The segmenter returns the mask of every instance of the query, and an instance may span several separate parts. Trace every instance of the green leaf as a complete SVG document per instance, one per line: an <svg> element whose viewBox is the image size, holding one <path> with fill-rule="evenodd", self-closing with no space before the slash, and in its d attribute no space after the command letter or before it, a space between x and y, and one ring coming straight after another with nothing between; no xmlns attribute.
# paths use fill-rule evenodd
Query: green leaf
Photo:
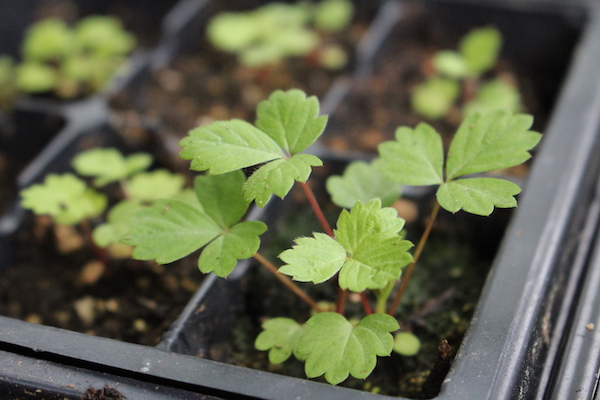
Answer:
<svg viewBox="0 0 600 400"><path fill-rule="evenodd" d="M244 121L235 119L227 121L220 121L191 130L186 137L179 142L183 149L179 154L182 159L191 160L191 169L198 171L207 171L211 174L217 175L259 164L284 157L284 153L276 142L261 130Z"/></svg>
<svg viewBox="0 0 600 400"><path fill-rule="evenodd" d="M261 102L257 108L257 114L256 127L262 130L287 151L292 154L296 154L304 150L313 143L322 134L327 122L327 116L319 116L319 102L315 96L306 97L304 92L298 89L286 91L277 90L270 95L269 99Z"/></svg>
<svg viewBox="0 0 600 400"><path fill-rule="evenodd" d="M233 172L216 176L199 176L195 178L194 185L194 190L203 210L214 221L223 228L230 227L239 221L245 214L249 206L249 202L245 200L241 190L245 181L244 174L240 171Z"/></svg>
<svg viewBox="0 0 600 400"><path fill-rule="evenodd" d="M250 258L257 252L260 245L260 240L258 236L265 232L267 228L263 222L257 221L244 221L233 226L206 246L201 253L198 263L199 269L204 273L208 273L214 271L217 276L225 278L231 273L236 265L238 260Z"/></svg>
<svg viewBox="0 0 600 400"><path fill-rule="evenodd" d="M379 199L375 199L366 204L359 202L349 212L345 210L341 213L334 239L322 233L315 233L312 238L298 238L294 247L281 253L279 257L287 264L278 270L298 281L310 281L320 283L330 278L340 270L339 284L341 288L360 293L366 289L378 289L384 287L391 280L397 279L400 275L401 269L412 261L412 257L407 251L413 245L409 241L403 240L399 234L404 225L404 221L397 217L395 209L382 208Z"/></svg>
<svg viewBox="0 0 600 400"><path fill-rule="evenodd" d="M416 355L419 351L421 347L421 342L417 336L410 332L399 332L394 335L394 343L393 350L398 353L404 356L412 356Z"/></svg>
<svg viewBox="0 0 600 400"><path fill-rule="evenodd" d="M297 281L319 283L323 282L329 279L339 271L346 261L347 257L346 252L342 246L332 238L325 234L321 233L314 233L313 238L302 237L295 240L296 245L280 254L279 258L287 264L279 268L279 272L291 276Z"/></svg>
<svg viewBox="0 0 600 400"><path fill-rule="evenodd" d="M287 360L295 350L304 331L302 326L292 319L286 318L274 318L267 321L262 324L263 331L258 336L255 341L255 349L262 351L269 351L269 362L273 364L279 364Z"/></svg>
<svg viewBox="0 0 600 400"><path fill-rule="evenodd" d="M153 201L162 198L171 198L181 192L185 183L185 179L182 175L174 173L164 169L160 169L149 172L141 173L134 176L126 183L127 193L131 198L147 201Z"/></svg>
<svg viewBox="0 0 600 400"><path fill-rule="evenodd" d="M93 231L92 236L95 244L100 247L104 248L114 243L119 243L129 231L131 226L130 221L131 217L135 211L142 209L144 206L137 200L123 200L111 208L107 216L107 222L96 227Z"/></svg>
<svg viewBox="0 0 600 400"><path fill-rule="evenodd" d="M261 167L250 176L244 186L243 191L245 198L249 202L256 199L256 204L262 207L267 203L273 193L281 198L285 197L291 189L295 181L306 182L312 171L312 166L322 166L322 161L315 156L307 154L297 154L288 159L281 159L272 161Z"/></svg>
<svg viewBox="0 0 600 400"><path fill-rule="evenodd" d="M443 183L443 168L444 156L441 138L434 128L425 123L419 123L416 128L401 127L396 130L396 140L382 143L378 148L380 156L375 165L382 173L397 183L411 185L431 185Z"/></svg>
<svg viewBox="0 0 600 400"><path fill-rule="evenodd" d="M491 27L474 29L467 34L461 41L459 48L465 59L469 70L472 74L479 75L485 72L495 65L502 43L502 38L500 32L495 28Z"/></svg>
<svg viewBox="0 0 600 400"><path fill-rule="evenodd" d="M96 178L94 182L96 186L101 187L109 183L125 179L132 175L145 170L152 164L152 156L146 153L137 153L125 157L116 148L96 148L78 154L72 161L72 165L78 174Z"/></svg>
<svg viewBox="0 0 600 400"><path fill-rule="evenodd" d="M436 195L438 201L443 208L451 212L456 212L462 209L470 213L486 216L493 212L494 207L505 208L517 207L517 203L514 197L521 191L517 184L501 179L493 178L470 178L456 180L445 184L439 187Z"/></svg>
<svg viewBox="0 0 600 400"><path fill-rule="evenodd" d="M384 206L391 206L401 195L401 185L394 182L382 174L373 164L369 164L363 161L354 161L345 170L342 176L332 176L327 179L326 186L327 190L332 197L332 201L337 205L349 209L358 201L365 203L374 198L379 198Z"/></svg>
<svg viewBox="0 0 600 400"><path fill-rule="evenodd" d="M314 378L324 374L327 381L335 385L345 380L349 374L358 379L365 379L375 368L378 356L389 356L393 347L393 338L390 333L400 328L397 322L393 317L386 314L372 314L367 316L355 326L346 320L342 315L330 312L316 314L310 318L304 326L304 332L297 346L296 353L298 358L305 361L305 370L307 377Z"/></svg>
<svg viewBox="0 0 600 400"><path fill-rule="evenodd" d="M469 174L483 172L515 166L525 161L531 157L529 151L541 140L541 134L529 130L533 122L531 115L521 114L513 115L503 109L486 115L477 113L467 116L459 128L450 146L446 164L446 180L450 181L458 177Z"/></svg>
<svg viewBox="0 0 600 400"><path fill-rule="evenodd" d="M465 58L458 52L447 50L436 52L433 59L433 63L436 70L440 73L454 79L461 79L466 76L468 69Z"/></svg>
<svg viewBox="0 0 600 400"><path fill-rule="evenodd" d="M135 247L133 254L134 259L147 260L155 259L159 263L169 263L179 259L201 248L221 234L222 228L206 214L198 208L177 200L165 199L155 201L152 206L137 212L131 217L131 224L132 228L127 236L121 242Z"/></svg>
<svg viewBox="0 0 600 400"><path fill-rule="evenodd" d="M439 77L433 77L415 87L411 97L411 105L413 110L418 114L429 119L437 119L443 117L448 113L458 97L460 90L460 86L458 82L451 79Z"/></svg>
<svg viewBox="0 0 600 400"><path fill-rule="evenodd" d="M35 184L21 191L22 200L21 204L24 208L33 210L37 214L47 214L52 216L55 222L60 225L71 225L76 224L86 219L95 217L102 213L106 207L107 201L105 196L87 187L84 181L71 174L55 175L57 174L50 174L45 179L43 184Z"/></svg>
<svg viewBox="0 0 600 400"><path fill-rule="evenodd" d="M477 92L475 99L465 105L463 109L463 114L468 115L475 112L486 114L494 111L503 109L513 113L519 112L522 108L520 92L515 85L498 78L488 82L483 83Z"/></svg>
<svg viewBox="0 0 600 400"><path fill-rule="evenodd" d="M339 32L345 29L350 23L354 15L354 7L352 2L348 0L324 0L316 3L314 13L314 26L318 29L327 32Z"/></svg>

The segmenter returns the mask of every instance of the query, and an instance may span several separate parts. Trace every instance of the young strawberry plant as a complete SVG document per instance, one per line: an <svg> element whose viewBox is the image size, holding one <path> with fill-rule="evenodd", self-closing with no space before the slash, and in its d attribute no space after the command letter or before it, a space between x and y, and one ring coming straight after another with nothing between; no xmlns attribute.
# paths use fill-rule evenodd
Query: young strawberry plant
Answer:
<svg viewBox="0 0 600 400"><path fill-rule="evenodd" d="M411 97L413 111L429 119L436 119L446 116L459 103L462 115L477 111L484 113L504 107L514 113L519 112L522 107L520 95L514 83L500 77L485 80L485 75L496 66L502 42L501 34L495 27L475 28L462 38L459 44L459 51L447 50L437 51L429 60L434 73L415 88Z"/></svg>
<svg viewBox="0 0 600 400"><path fill-rule="evenodd" d="M241 12L228 12L219 14L210 21L207 30L208 39L216 47L226 52L236 53L240 63L251 68L260 68L276 64L289 57L309 57L322 67L333 70L341 69L346 65L347 55L342 48L334 43L328 43L327 36L343 30L350 23L353 16L353 4L347 0L325 0L314 5L308 2L299 2L295 4L279 3L271 3L251 11Z"/></svg>
<svg viewBox="0 0 600 400"><path fill-rule="evenodd" d="M315 313L305 322L290 318L274 318L266 321L255 343L257 349L267 351L271 363L282 363L292 355L304 363L306 376L312 378L323 376L330 384L338 384L349 376L364 379L374 370L378 357L389 356L394 347L408 354L415 352L414 338L402 333L396 341L412 342L407 346L395 342L393 333L399 330L396 309L408 280L421 255L439 208L454 212L461 210L480 215L489 215L495 207L506 208L517 206L514 196L521 190L515 184L501 179L471 175L516 165L528 159L541 134L529 130L533 119L527 115L513 115L507 111L471 115L461 124L446 156L439 134L425 122L415 128L399 127L394 141L380 144L380 158L372 164L362 163L351 164L344 176L332 178L327 184L335 202L346 208L339 215L335 229L331 228L307 182L314 167L323 165L317 156L301 153L317 140L326 127L327 116L319 116L319 101L298 90L275 92L258 106L256 123L252 124L241 120L218 121L192 130L182 142L181 158L191 161L191 170L208 172L195 178L196 203L173 199L156 201L152 206L134 213L130 230L122 242L134 246L133 258L169 263L201 249L198 264L202 272L214 271L218 276L227 277L240 259L252 257L311 307ZM284 264L278 268L260 249L260 235L268 229L264 222L243 220L252 201L263 208L274 194L283 199L296 182L301 186L323 230L308 237L296 238L294 246L278 255ZM389 205L400 193L400 185L438 185L437 201L422 237L411 254L413 244L404 238L404 222ZM297 286L293 281L310 282L316 285L337 279L339 296L332 310L325 310L319 302ZM346 316L346 300L350 291L360 296L364 315L360 318ZM377 298L374 310L366 293L371 293ZM247 179L241 170L250 168L254 171Z"/></svg>

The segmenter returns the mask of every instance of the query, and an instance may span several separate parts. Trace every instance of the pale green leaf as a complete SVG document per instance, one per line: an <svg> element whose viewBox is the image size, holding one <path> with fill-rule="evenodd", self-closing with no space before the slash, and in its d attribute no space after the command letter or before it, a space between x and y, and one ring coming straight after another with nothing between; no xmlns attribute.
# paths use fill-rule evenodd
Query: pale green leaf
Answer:
<svg viewBox="0 0 600 400"><path fill-rule="evenodd" d="M319 116L319 102L315 96L307 97L303 91L295 89L284 92L280 90L273 92L267 100L261 102L257 108L257 114L256 127L263 131L279 144L283 148L292 154L296 154L304 150L318 138L325 128L327 121L327 116Z"/></svg>
<svg viewBox="0 0 600 400"><path fill-rule="evenodd" d="M433 77L415 87L411 96L411 104L413 111L424 117L434 120L443 117L448 113L458 97L460 90L460 86L458 82L451 79L440 77Z"/></svg>
<svg viewBox="0 0 600 400"><path fill-rule="evenodd" d="M138 200L123 200L112 207L107 216L107 221L94 229L92 235L94 241L97 246L104 248L111 244L120 242L130 229L130 219L134 212L144 207Z"/></svg>
<svg viewBox="0 0 600 400"><path fill-rule="evenodd" d="M118 150L114 148L95 148L90 150L80 153L73 159L72 165L78 174L96 178L94 184L100 187L112 182L122 180L134 174L142 171L148 168L152 162L152 156L146 153L138 153L127 156L125 156Z"/></svg>
<svg viewBox="0 0 600 400"><path fill-rule="evenodd" d="M310 318L304 326L304 331L296 348L296 356L305 362L305 370L307 377L314 378L324 374L327 381L335 385L345 380L349 374L358 379L365 379L375 368L378 356L389 356L393 347L393 338L390 333L400 328L397 322L393 317L386 314L372 314L367 316L355 326L346 320L342 315L330 312L316 314Z"/></svg>
<svg viewBox="0 0 600 400"><path fill-rule="evenodd" d="M106 196L87 187L85 182L72 174L49 174L42 184L33 185L21 191L22 200L21 204L24 208L33 210L38 215L47 214L53 217L54 222L60 225L71 225L79 223L84 220L95 217L102 213L106 207L107 201Z"/></svg>
<svg viewBox="0 0 600 400"><path fill-rule="evenodd" d="M399 354L406 356L412 356L416 355L419 351L421 347L421 342L417 336L410 332L399 332L394 335L394 343L393 350Z"/></svg>
<svg viewBox="0 0 600 400"><path fill-rule="evenodd" d="M379 198L384 206L391 206L401 195L401 185L394 182L382 174L373 164L369 164L363 161L354 161L345 170L342 176L332 176L327 179L326 186L327 190L332 197L332 201L337 205L349 209L358 201L365 203L374 198Z"/></svg>
<svg viewBox="0 0 600 400"><path fill-rule="evenodd" d="M516 207L517 203L514 197L521 191L518 185L502 179L492 178L469 178L456 180L445 184L439 187L436 195L438 201L443 208L451 212L456 212L462 209L467 212L479 215L487 216L493 212L494 206L500 208L509 208Z"/></svg>
<svg viewBox="0 0 600 400"><path fill-rule="evenodd" d="M140 173L132 177L126 184L126 191L130 198L148 201L153 201L162 198L171 198L178 194L182 190L185 183L185 179L182 175L174 173L164 169L159 169L150 172Z"/></svg>
<svg viewBox="0 0 600 400"><path fill-rule="evenodd" d="M261 130L244 121L235 119L227 121L218 121L206 126L199 127L190 131L187 137L181 140L180 144L183 148L179 155L182 159L191 160L191 169L198 171L207 171L211 174L221 174L244 168L280 158L284 156L282 149L276 142Z"/></svg>
<svg viewBox="0 0 600 400"><path fill-rule="evenodd" d="M313 238L302 237L295 240L295 245L290 249L284 251L278 257L287 264L279 268L279 272L293 277L294 280L305 282L321 283L329 279L339 271L346 261L347 257L346 252L342 246L332 238L325 234L321 233L314 233Z"/></svg>
<svg viewBox="0 0 600 400"><path fill-rule="evenodd" d="M204 273L208 273L214 271L217 276L222 277L227 277L233 270L236 265L238 260L250 258L257 252L260 245L260 240L258 236L265 232L267 228L263 222L257 221L244 221L233 226L211 242L203 249L198 262L199 269Z"/></svg>
<svg viewBox="0 0 600 400"><path fill-rule="evenodd" d="M352 1L346 0L324 0L316 3L314 12L313 23L317 29L327 32L339 32L346 28L350 23L354 15L354 7Z"/></svg>
<svg viewBox="0 0 600 400"><path fill-rule="evenodd" d="M291 158L275 160L268 163L262 166L249 177L243 188L244 196L248 202L255 200L257 205L263 207L268 201L273 193L281 198L285 197L291 189L295 181L306 182L312 171L312 166L322 166L322 161L315 156L307 154L295 154Z"/></svg>
<svg viewBox="0 0 600 400"><path fill-rule="evenodd" d="M500 32L495 28L491 27L472 29L461 41L459 48L464 57L471 74L479 75L487 71L495 65L502 43L502 38Z"/></svg>
<svg viewBox="0 0 600 400"><path fill-rule="evenodd" d="M179 259L199 249L214 239L222 233L222 228L206 214L199 209L181 201L169 199L158 200L150 207L138 211L131 216L131 229L129 233L121 242L135 247L133 254L134 259L147 260L155 259L159 263L169 263Z"/></svg>
<svg viewBox="0 0 600 400"><path fill-rule="evenodd" d="M396 130L396 140L382 143L378 148L380 157L374 165L385 175L397 183L411 185L428 185L441 184L443 180L443 168L444 156L441 138L434 128L425 123L419 123L416 128L401 127Z"/></svg>
<svg viewBox="0 0 600 400"><path fill-rule="evenodd" d="M463 114L468 115L472 113L477 112L484 114L499 110L506 110L515 113L520 112L522 108L520 92L516 86L499 78L482 84L477 92L475 99L467 103L463 108Z"/></svg>
<svg viewBox="0 0 600 400"><path fill-rule="evenodd" d="M499 110L485 115L477 113L467 116L459 128L450 146L446 164L446 180L450 181L458 177L469 174L483 172L515 166L525 161L531 157L529 151L541 140L541 134L530 130L534 118L526 114L518 114L514 115L504 110Z"/></svg>
<svg viewBox="0 0 600 400"><path fill-rule="evenodd" d="M448 50L436 52L433 59L433 64L437 72L454 79L461 79L466 76L468 69L465 59L460 53Z"/></svg>
<svg viewBox="0 0 600 400"><path fill-rule="evenodd" d="M233 172L216 176L199 176L195 178L194 185L194 189L197 198L204 212L212 218L217 224L223 228L229 227L238 222L245 214L249 206L249 202L245 200L241 190L245 181L244 174L240 171Z"/></svg>
<svg viewBox="0 0 600 400"><path fill-rule="evenodd" d="M273 364L279 364L287 360L292 354L296 348L300 338L304 331L302 326L292 319L286 318L273 318L263 323L262 326L263 331L259 334L255 341L255 349L262 351L269 351L269 362Z"/></svg>

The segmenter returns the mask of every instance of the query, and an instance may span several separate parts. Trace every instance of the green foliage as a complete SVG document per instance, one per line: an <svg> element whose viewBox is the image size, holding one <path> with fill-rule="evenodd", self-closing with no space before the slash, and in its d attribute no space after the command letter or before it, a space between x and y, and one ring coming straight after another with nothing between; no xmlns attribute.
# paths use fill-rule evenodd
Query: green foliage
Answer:
<svg viewBox="0 0 600 400"><path fill-rule="evenodd" d="M287 264L278 269L280 273L293 276L294 280L320 283L329 279L339 271L339 284L342 289L348 289L355 292L361 292L367 289L379 289L385 287L390 281L398 279L402 268L412 262L412 256L407 252L413 244L403 239L399 233L404 225L404 220L398 218L394 209L381 207L380 199L373 199L367 203L357 202L349 212L344 209L338 220L338 227L333 238L317 232L312 238L298 238L293 248L285 251L278 256Z"/></svg>
<svg viewBox="0 0 600 400"><path fill-rule="evenodd" d="M198 263L200 270L206 273L213 271L219 276L226 277L234 268L237 260L251 257L257 251L260 244L258 236L266 231L264 223L256 221L247 221L239 222L246 212L248 205L241 192L244 178L240 170L219 176L201 176L196 178L193 186L199 203L195 206L183 201L174 199L157 201L150 207L138 211L131 218L131 229L122 242L135 247L133 254L134 258L144 260L154 259L160 263L169 263L184 257L205 246ZM224 197L228 202L223 202Z"/></svg>
<svg viewBox="0 0 600 400"><path fill-rule="evenodd" d="M262 351L269 351L269 361L273 364L279 364L287 360L292 354L297 347L299 340L304 332L303 326L291 319L287 318L275 318L269 320L262 324L263 331L257 337L255 341L255 348Z"/></svg>
<svg viewBox="0 0 600 400"><path fill-rule="evenodd" d="M472 29L459 43L459 51L443 50L436 52L432 58L435 74L414 88L411 99L412 108L418 114L426 118L434 120L448 115L452 108L456 106L461 90L466 97L461 100L462 114L467 115L474 112L486 113L501 109L505 109L511 112L519 112L521 108L521 101L519 92L514 84L500 78L487 82L483 82L483 74L489 71L496 65L502 42L501 34L496 28L490 27ZM474 98L470 98L467 93L474 91Z"/></svg>
<svg viewBox="0 0 600 400"><path fill-rule="evenodd" d="M365 379L376 366L376 356L389 356L393 346L393 338L390 333L400 328L395 318L385 314L372 314L367 316L355 325L346 320L341 314L330 312L316 314L304 324L304 331L296 349L297 357L305 362L305 373L310 379L324 374L327 381L335 385L346 379L349 374L358 379Z"/></svg>
<svg viewBox="0 0 600 400"><path fill-rule="evenodd" d="M414 356L419 352L421 345L419 338L412 333L408 332L399 332L394 335L394 339L393 350L397 353L406 356Z"/></svg>
<svg viewBox="0 0 600 400"><path fill-rule="evenodd" d="M539 133L529 130L533 121L529 115L519 114L513 115L505 111L497 111L486 115L475 113L464 119L451 143L445 163L445 175L443 170L444 162L444 154L440 136L432 127L425 123L421 123L414 129L403 127L396 131L396 141L384 143L379 146L380 159L376 163L377 167L391 179L398 183L412 185L440 185L437 192L437 199L442 207L453 213L461 209L479 215L489 215L493 210L494 206L504 208L517 206L514 196L520 192L519 187L513 183L497 178L474 178L467 175L511 167L519 164L530 158L529 151L537 144L541 137Z"/></svg>
<svg viewBox="0 0 600 400"><path fill-rule="evenodd" d="M318 116L319 107L318 100L314 97L307 97L301 90L291 90L286 92L277 91L258 105L256 126L240 120L221 121L194 129L179 143L183 148L179 157L191 161L191 169L217 175L264 163L243 186L244 197L249 202L255 199L259 206L264 206L272 194L283 198L290 190L294 181L305 182L309 177L312 166L319 166L323 164L317 157L306 154L297 154L312 144L323 131L327 120L326 116Z"/></svg>
<svg viewBox="0 0 600 400"><path fill-rule="evenodd" d="M99 187L104 186L112 182L124 180L132 175L145 170L150 166L153 160L149 154L145 153L141 153L125 156L115 148L96 148L78 154L73 160L72 164L77 173L83 176L95 178L94 184Z"/></svg>
<svg viewBox="0 0 600 400"><path fill-rule="evenodd" d="M60 20L53 18L44 19L35 23L27 30L22 45L22 63L17 66L16 88L23 93L43 93L50 92L59 97L68 99L91 94L100 90L123 63L125 58L135 45L135 40L132 35L124 31L119 20L106 16L90 16L83 19L72 28Z"/></svg>
<svg viewBox="0 0 600 400"><path fill-rule="evenodd" d="M269 3L254 10L243 12L228 12L219 14L212 18L207 27L207 37L214 46L224 51L236 53L241 64L254 68L258 68L277 63L289 57L301 57L317 50L321 44L320 34L309 26L312 22L317 29L328 32L337 32L343 30L351 21L353 13L352 3L347 0L327 0L315 5L305 2L299 2L295 4L279 3ZM345 65L339 62L326 62L325 67L340 68Z"/></svg>
<svg viewBox="0 0 600 400"><path fill-rule="evenodd" d="M354 161L345 170L342 176L332 176L328 178L326 184L327 190L331 196L334 203L339 206L345 208L350 208L359 201L366 203L372 199L378 198L382 201L382 206L387 207L392 205L401 195L401 185L394 182L385 176L371 164L361 161Z"/></svg>
<svg viewBox="0 0 600 400"><path fill-rule="evenodd" d="M95 217L103 212L107 204L107 200L105 196L87 187L86 183L72 174L65 174L61 175L51 174L46 177L43 184L35 184L21 191L22 200L21 204L24 208L33 210L37 214L47 214L53 217L56 223L62 225L73 225L79 223L84 220Z"/></svg>

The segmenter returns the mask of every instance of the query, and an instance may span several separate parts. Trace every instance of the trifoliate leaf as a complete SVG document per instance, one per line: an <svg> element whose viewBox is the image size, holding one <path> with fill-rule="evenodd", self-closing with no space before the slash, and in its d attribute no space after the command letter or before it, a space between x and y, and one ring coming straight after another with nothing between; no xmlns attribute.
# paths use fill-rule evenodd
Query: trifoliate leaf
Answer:
<svg viewBox="0 0 600 400"><path fill-rule="evenodd" d="M260 245L260 240L258 236L265 232L267 228L263 222L257 221L247 221L236 224L208 244L203 250L200 256L198 264L200 270L204 273L215 272L216 276L226 277L231 273L236 265L238 260L250 258L257 252Z"/></svg>
<svg viewBox="0 0 600 400"><path fill-rule="evenodd" d="M262 324L263 331L258 336L255 341L255 349L262 351L269 351L269 362L273 364L279 364L287 360L292 354L296 348L300 338L304 331L302 326L292 319L286 318L273 318Z"/></svg>
<svg viewBox="0 0 600 400"><path fill-rule="evenodd" d="M521 191L518 185L502 179L492 178L470 178L466 179L459 179L445 184L439 187L436 195L439 203L443 208L451 212L456 212L461 209L474 214L486 216L492 213L494 207L505 208L516 207L517 203L514 197Z"/></svg>
<svg viewBox="0 0 600 400"><path fill-rule="evenodd" d="M460 92L460 86L458 82L454 80L440 77L433 77L415 87L411 97L411 105L413 110L420 115L430 119L437 119L442 117L447 114L456 100Z"/></svg>
<svg viewBox="0 0 600 400"><path fill-rule="evenodd" d="M465 59L469 70L471 74L479 75L485 72L495 65L502 43L502 38L500 32L495 28L491 27L474 29L467 34L461 41L459 48Z"/></svg>
<svg viewBox="0 0 600 400"><path fill-rule="evenodd" d="M442 184L443 180L443 170L444 156L441 138L434 128L425 123L419 123L416 128L401 127L396 130L396 140L382 143L379 147L380 158L375 163L376 167L385 175L397 183L411 185L427 185Z"/></svg>
<svg viewBox="0 0 600 400"><path fill-rule="evenodd" d="M281 198L285 197L292 187L295 181L306 182L312 171L312 166L321 166L322 162L319 158L308 154L297 154L288 159L281 159L272 161L261 167L250 176L244 186L243 191L245 197L248 202L256 199L256 204L262 207L267 203L273 193Z"/></svg>
<svg viewBox="0 0 600 400"><path fill-rule="evenodd" d="M159 263L169 263L179 259L199 249L214 239L222 233L222 228L206 214L199 209L181 201L169 199L158 200L150 207L137 211L131 218L131 229L129 233L121 242L135 247L133 254L134 259L147 260L155 259Z"/></svg>
<svg viewBox="0 0 600 400"><path fill-rule="evenodd" d="M361 201L365 203L374 198L379 198L385 207L390 206L401 196L401 185L394 182L382 174L373 164L369 164L363 161L357 161L351 163L345 170L342 176L332 176L327 179L326 186L327 190L332 197L332 201L338 206L350 209L357 201Z"/></svg>
<svg viewBox="0 0 600 400"><path fill-rule="evenodd" d="M531 157L528 151L532 149L541 139L541 134L529 130L533 122L531 115L521 114L513 115L506 111L501 110L484 115L477 113L467 116L459 128L450 146L446 164L446 180L450 181L458 177L469 174L483 172L515 166L525 161Z"/></svg>
<svg viewBox="0 0 600 400"><path fill-rule="evenodd" d="M96 148L78 154L72 161L72 165L78 174L96 178L94 182L96 186L101 187L109 183L125 179L130 176L146 169L152 164L152 155L145 153L138 153L127 156L123 156L119 150L112 148Z"/></svg>
<svg viewBox="0 0 600 400"><path fill-rule="evenodd" d="M325 128L327 121L327 116L319 116L319 102L315 96L307 97L302 90L293 90L285 91L277 90L270 95L269 99L260 103L257 108L257 114L256 127L262 130L287 151L292 154L296 154L306 149L318 138Z"/></svg>
<svg viewBox="0 0 600 400"><path fill-rule="evenodd" d="M394 335L394 341L393 350L398 353L405 356L412 356L416 355L419 351L421 347L421 342L417 336L410 332L399 332Z"/></svg>
<svg viewBox="0 0 600 400"><path fill-rule="evenodd" d="M346 261L347 257L345 249L337 242L332 238L325 234L321 233L314 233L313 238L302 237L295 240L296 245L280 254L279 258L287 264L279 268L279 272L293 277L294 280L305 282L321 283L329 279L339 271Z"/></svg>
<svg viewBox="0 0 600 400"><path fill-rule="evenodd" d="M393 338L390 333L400 328L397 322L393 317L386 314L370 314L354 326L340 314L329 312L317 314L310 318L304 326L304 332L299 341L296 351L296 356L300 359L305 361L305 372L308 378L314 378L325 374L325 379L331 384L335 385L345 380L349 374L358 379L365 379L376 366L377 356L389 356L393 346Z"/></svg>
<svg viewBox="0 0 600 400"><path fill-rule="evenodd" d="M246 201L242 193L242 188L245 182L244 175L240 170L225 174L216 176L207 175L196 177L194 183L194 190L201 207L207 215L220 226L224 228L232 226L239 221L245 214L249 205L249 201Z"/></svg>
<svg viewBox="0 0 600 400"><path fill-rule="evenodd" d="M522 108L520 92L516 86L502 79L497 79L483 83L477 92L475 99L466 104L463 109L463 114L468 115L472 113L477 112L484 114L503 109L513 113L519 112Z"/></svg>
<svg viewBox="0 0 600 400"><path fill-rule="evenodd" d="M84 181L71 174L55 175L57 174L51 174L46 177L43 184L35 184L21 191L22 201L22 207L33 210L37 214L48 214L52 216L55 222L60 225L71 225L76 224L86 219L95 217L102 213L106 207L107 201L105 196L87 187Z"/></svg>
<svg viewBox="0 0 600 400"><path fill-rule="evenodd" d="M93 231L92 236L96 245L103 248L111 244L120 242L130 229L130 219L134 212L144 207L138 200L123 200L111 208L107 217L107 222L98 226Z"/></svg>
<svg viewBox="0 0 600 400"><path fill-rule="evenodd" d="M142 173L135 175L127 182L126 186L127 194L132 198L147 201L153 201L162 198L172 198L182 190L185 183L185 178L181 175L163 169L159 169L150 172Z"/></svg>
<svg viewBox="0 0 600 400"><path fill-rule="evenodd" d="M220 121L191 130L186 137L179 142L183 149L179 154L182 159L191 160L191 169L197 171L207 171L211 174L217 175L259 164L284 157L283 151L275 141L261 130L244 121L235 119L227 121Z"/></svg>
<svg viewBox="0 0 600 400"><path fill-rule="evenodd" d="M378 289L384 287L390 281L398 278L402 269L412 261L412 257L407 251L413 244L401 238L399 234L404 225L404 221L397 217L395 209L382 208L379 199L375 199L365 204L357 202L350 212L345 210L341 213L334 239L322 233L315 233L312 238L298 238L293 248L285 251L278 256L287 264L279 268L279 272L292 276L294 280L319 283L328 279L340 271L339 283L341 288L360 293L366 289Z"/></svg>

